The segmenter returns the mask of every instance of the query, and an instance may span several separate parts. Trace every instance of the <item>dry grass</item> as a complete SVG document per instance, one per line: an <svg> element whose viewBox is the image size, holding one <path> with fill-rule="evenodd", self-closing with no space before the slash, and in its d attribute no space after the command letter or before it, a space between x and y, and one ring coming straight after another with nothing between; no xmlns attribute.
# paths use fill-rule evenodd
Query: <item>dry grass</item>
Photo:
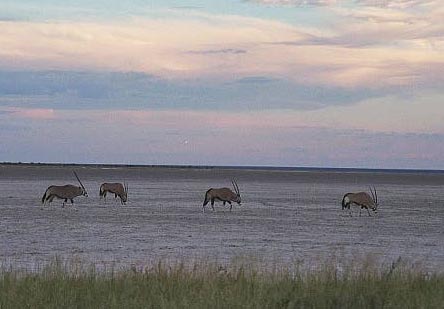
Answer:
<svg viewBox="0 0 444 309"><path fill-rule="evenodd" d="M205 261L188 264L182 263L168 264L161 262L139 269L131 269L124 271L97 271L95 267L56 259L51 263L35 272L22 272L11 269L3 269L0 275L0 308L153 308L306 308L444 308L444 276L440 274L430 274L399 260L385 267L379 266L368 260L355 261L340 271L331 263L324 263L316 270L309 270L298 263L291 265L264 267L255 263L232 263L228 265L222 265Z"/></svg>

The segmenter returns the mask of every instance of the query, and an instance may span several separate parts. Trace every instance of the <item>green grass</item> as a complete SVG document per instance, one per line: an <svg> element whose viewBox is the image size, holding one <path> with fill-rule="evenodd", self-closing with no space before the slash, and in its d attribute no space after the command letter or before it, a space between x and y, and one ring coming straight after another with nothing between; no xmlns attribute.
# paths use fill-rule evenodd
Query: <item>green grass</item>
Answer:
<svg viewBox="0 0 444 309"><path fill-rule="evenodd" d="M235 263L225 266L208 262L199 262L189 265L178 263L174 265L159 263L141 270L113 271L96 271L94 267L85 267L81 264L64 263L57 259L53 263L35 272L23 272L10 269L3 269L0 274L0 308L186 308L190 307L197 308L444 308L444 274L429 274L399 261L386 267L373 267L366 262L354 263L339 273L333 265L324 264L317 270L301 270L301 265L277 266L266 268L251 264L239 264Z"/></svg>

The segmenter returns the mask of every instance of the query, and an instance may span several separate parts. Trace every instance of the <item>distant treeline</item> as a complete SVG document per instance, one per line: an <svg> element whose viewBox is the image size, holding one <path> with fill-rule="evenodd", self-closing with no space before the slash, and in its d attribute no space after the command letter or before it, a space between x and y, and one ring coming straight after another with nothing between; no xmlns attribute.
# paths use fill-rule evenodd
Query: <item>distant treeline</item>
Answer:
<svg viewBox="0 0 444 309"><path fill-rule="evenodd" d="M280 171L323 172L354 173L444 173L444 170L420 169L382 169L360 168L347 168L325 167L303 167L281 166L234 166L212 165L176 165L172 164L168 165L156 164L148 165L150 164L112 164L90 163L63 163L19 162L0 162L0 165L21 166L43 166L76 167L108 168L120 168L124 167L129 168L165 168L188 169L222 169L245 170L259 170Z"/></svg>

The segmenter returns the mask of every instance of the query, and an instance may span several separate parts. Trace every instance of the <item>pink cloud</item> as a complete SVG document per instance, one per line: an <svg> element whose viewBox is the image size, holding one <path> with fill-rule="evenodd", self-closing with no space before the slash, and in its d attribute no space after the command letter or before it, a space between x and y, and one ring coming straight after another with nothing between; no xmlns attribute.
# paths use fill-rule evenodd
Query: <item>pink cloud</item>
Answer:
<svg viewBox="0 0 444 309"><path fill-rule="evenodd" d="M56 114L54 110L52 109L33 109L17 108L13 108L8 110L7 111L11 112L13 116L21 118L23 118L41 120L53 119L56 118Z"/></svg>
<svg viewBox="0 0 444 309"><path fill-rule="evenodd" d="M57 23L19 22L0 21L0 66L13 69L47 69L137 71L149 73L170 79L199 78L231 79L252 76L267 76L292 80L298 83L330 85L345 87L384 87L388 85L405 85L436 82L436 77L444 74L429 73L429 67L440 67L444 62L444 55L442 51L444 27L442 22L443 12L431 4L422 10L405 12L399 9L361 6L350 9L333 6L328 8L338 21L332 28L312 28L256 18L192 13L186 19L175 17L160 19L135 19L125 23L61 22ZM239 52L217 52L213 51L243 51Z"/></svg>

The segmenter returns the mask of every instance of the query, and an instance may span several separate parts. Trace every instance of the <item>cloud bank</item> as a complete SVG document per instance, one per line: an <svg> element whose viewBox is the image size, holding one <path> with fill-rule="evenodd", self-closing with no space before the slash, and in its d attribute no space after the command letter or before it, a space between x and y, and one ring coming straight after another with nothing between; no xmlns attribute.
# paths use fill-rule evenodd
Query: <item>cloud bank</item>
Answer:
<svg viewBox="0 0 444 309"><path fill-rule="evenodd" d="M443 82L444 52L444 39L443 10L427 10L420 13L415 13L377 8L353 8L333 7L332 11L339 20L333 27L316 29L270 20L249 17L216 15L192 12L187 13L186 18L148 19L138 18L125 22L103 23L83 22L0 22L0 67L9 70L114 71L134 71L169 79L209 79L230 80L253 76L264 76L288 80L297 84L329 86L347 88L383 88L387 86L437 85Z"/></svg>
<svg viewBox="0 0 444 309"><path fill-rule="evenodd" d="M303 110L320 109L328 106L349 105L371 98L384 96L394 92L389 87L385 91L362 88L350 89L332 86L305 85L283 79L273 78L265 76L251 76L227 81L198 79L184 81L167 79L142 73L132 72L84 72L62 71L0 71L0 103L4 106L19 107L65 109L170 109L193 110L260 110L283 109Z"/></svg>

